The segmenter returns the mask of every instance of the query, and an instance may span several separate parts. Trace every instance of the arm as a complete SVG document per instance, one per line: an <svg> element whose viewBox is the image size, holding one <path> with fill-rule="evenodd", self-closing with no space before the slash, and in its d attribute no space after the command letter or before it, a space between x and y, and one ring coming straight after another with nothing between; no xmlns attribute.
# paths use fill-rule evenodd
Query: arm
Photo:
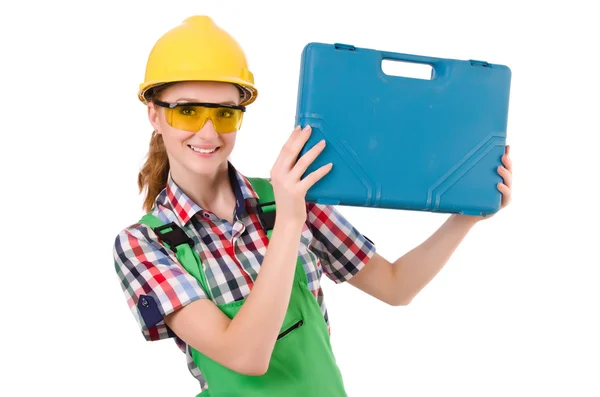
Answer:
<svg viewBox="0 0 600 397"><path fill-rule="evenodd" d="M157 242L154 232L142 224L126 229L117 236L114 246L115 268L129 307L141 328L145 339L149 341L161 340L177 336L197 350L232 370L249 375L259 375L266 371L271 354L287 309L294 275L302 224L292 222L276 221L268 248L252 291L237 315L231 320L207 297L197 280L182 267L173 253Z"/></svg>
<svg viewBox="0 0 600 397"><path fill-rule="evenodd" d="M302 175L325 146L317 144L298 160L298 155L310 135L310 128L302 130L296 128L281 152L271 172L271 181L277 207L277 216L269 244L253 289L238 313L231 321L214 305L206 300L188 306L173 314L166 320L169 325L180 337L198 350L224 365L238 372L253 375L266 373L272 353L288 307L295 270L302 229L307 217L305 199L306 191L332 168L324 165L301 180Z"/></svg>
<svg viewBox="0 0 600 397"><path fill-rule="evenodd" d="M290 296L302 226L283 222L275 225L269 245L254 286L246 301L236 316L231 320L221 312L217 306L207 299L199 300L167 316L165 320L171 329L181 338L197 350L232 370L249 375L259 375L266 372L272 351L285 315Z"/></svg>
<svg viewBox="0 0 600 397"><path fill-rule="evenodd" d="M363 269L350 279L349 283L376 298L393 306L406 305L435 277L447 262L458 246L476 222L474 218L456 215L452 215L434 234L421 244L392 263L378 254L374 255Z"/></svg>
<svg viewBox="0 0 600 397"><path fill-rule="evenodd" d="M430 237L426 241L392 263L379 255L375 254L366 267L350 280L351 284L369 294L391 305L406 305L435 277L446 263L467 234L477 222L487 218L458 215L451 215L447 221ZM503 181L497 185L497 189L502 193L501 209L507 206L511 201L512 189L512 162L509 156L509 149L508 145L502 159L503 166L499 166L497 171Z"/></svg>

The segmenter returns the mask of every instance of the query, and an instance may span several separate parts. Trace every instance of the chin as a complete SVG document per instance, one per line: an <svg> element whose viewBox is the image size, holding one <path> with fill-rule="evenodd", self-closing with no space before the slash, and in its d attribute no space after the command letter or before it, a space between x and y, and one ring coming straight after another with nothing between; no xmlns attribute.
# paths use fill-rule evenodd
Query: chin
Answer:
<svg viewBox="0 0 600 397"><path fill-rule="evenodd" d="M212 175L220 168L225 164L226 167L228 157L221 154L217 156L214 155L208 158L196 158L186 161L186 167L189 171L199 175Z"/></svg>

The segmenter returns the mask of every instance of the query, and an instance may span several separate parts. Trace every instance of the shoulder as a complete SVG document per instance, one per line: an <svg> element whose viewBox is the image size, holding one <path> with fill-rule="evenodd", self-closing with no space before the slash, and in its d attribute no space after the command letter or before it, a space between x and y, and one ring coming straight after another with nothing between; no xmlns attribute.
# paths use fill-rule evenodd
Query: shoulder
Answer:
<svg viewBox="0 0 600 397"><path fill-rule="evenodd" d="M126 244L130 244L136 241L140 243L151 243L157 239L156 235L152 228L142 223L139 220L129 224L121 229L116 235L114 239L114 247L116 248L121 245Z"/></svg>
<svg viewBox="0 0 600 397"><path fill-rule="evenodd" d="M165 324L162 318L195 300L207 297L197 280L187 272L178 260L173 251L164 246L158 236L151 227L142 222L141 216L139 221L134 222L123 228L118 232L114 240L113 250L114 256L114 266L123 292L127 302L134 316L142 330L146 340L158 340L175 336ZM161 225L172 221L166 217L167 213L158 214L150 212L161 220Z"/></svg>
<svg viewBox="0 0 600 397"><path fill-rule="evenodd" d="M319 234L324 237L337 238L349 238L360 243L366 243L367 245L374 246L374 243L360 232L335 206L315 203L307 203L307 222L309 227L320 232ZM370 250L375 247L369 247Z"/></svg>
<svg viewBox="0 0 600 397"><path fill-rule="evenodd" d="M164 247L161 243L153 228L141 222L141 215L138 220L129 224L116 233L113 242L113 251L115 260L118 264L122 264L133 259L139 260L147 257L150 252L160 252L164 255L168 255ZM164 214L154 208L150 213L158 218L165 223L171 221L166 219Z"/></svg>
<svg viewBox="0 0 600 397"><path fill-rule="evenodd" d="M307 222L314 238L311 244L312 251L319 257L326 273L332 280L338 283L348 280L359 271L376 252L375 244L358 230L342 213L333 206L313 203L308 203L307 208Z"/></svg>

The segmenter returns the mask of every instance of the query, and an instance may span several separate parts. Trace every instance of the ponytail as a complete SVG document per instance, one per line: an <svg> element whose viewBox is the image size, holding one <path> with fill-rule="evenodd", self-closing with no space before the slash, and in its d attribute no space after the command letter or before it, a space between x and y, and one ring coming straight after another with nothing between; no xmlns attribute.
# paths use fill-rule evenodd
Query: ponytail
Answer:
<svg viewBox="0 0 600 397"><path fill-rule="evenodd" d="M167 154L162 136L155 131L152 134L149 145L149 150L146 161L138 175L138 187L141 194L146 188L146 195L144 199L143 209L148 213L154 205L155 200L158 195L166 186L170 168Z"/></svg>

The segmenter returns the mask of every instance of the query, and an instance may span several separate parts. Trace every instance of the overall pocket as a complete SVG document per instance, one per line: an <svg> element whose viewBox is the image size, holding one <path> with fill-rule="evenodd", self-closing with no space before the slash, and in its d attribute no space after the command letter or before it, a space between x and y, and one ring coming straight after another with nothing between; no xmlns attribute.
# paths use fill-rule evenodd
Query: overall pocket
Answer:
<svg viewBox="0 0 600 397"><path fill-rule="evenodd" d="M287 328L278 335L277 340L279 340L290 334L292 332L300 327L304 324L304 321L301 319L299 320L289 327Z"/></svg>

